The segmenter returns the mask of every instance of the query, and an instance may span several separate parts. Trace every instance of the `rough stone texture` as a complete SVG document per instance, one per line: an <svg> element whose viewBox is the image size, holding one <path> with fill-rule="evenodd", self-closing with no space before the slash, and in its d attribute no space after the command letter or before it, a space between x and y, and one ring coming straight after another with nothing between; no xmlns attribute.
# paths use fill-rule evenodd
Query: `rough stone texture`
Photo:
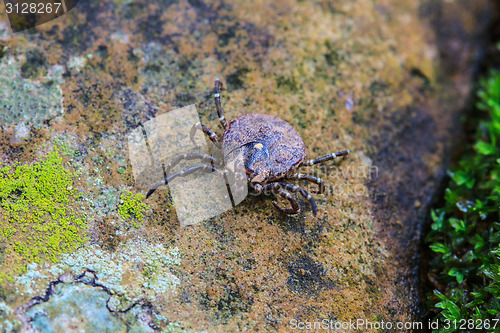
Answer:
<svg viewBox="0 0 500 333"><path fill-rule="evenodd" d="M27 121L39 127L43 121L49 120L63 113L62 98L62 92L60 86L62 70L59 65L51 69L51 73L40 76L36 74L41 71L43 67L41 63L37 63L31 58L36 57L43 59L42 53L33 52L28 54L27 58L23 66L13 57L3 56L0 62L0 85L2 89L0 97L1 105L0 121L3 125L10 124L16 124L23 121ZM37 80L29 80L30 75L37 75Z"/></svg>
<svg viewBox="0 0 500 333"><path fill-rule="evenodd" d="M88 315L117 319L112 311L124 312L117 320L108 320L114 331L132 327L171 331L235 331L252 330L289 331L291 321L367 319L373 321L407 321L420 319L417 289L418 250L423 220L448 162L459 125L459 114L467 102L476 65L481 56L481 41L479 37L489 19L489 1L430 1L370 0L313 1L167 1L83 1L67 15L37 28L31 33L11 34L6 15L0 16L0 121L0 166L19 166L43 160L52 149L60 150L65 168L75 175L72 186L82 202L81 212L87 219L88 240L84 248L58 255L57 262L24 263L15 279L6 279L0 266L0 326L4 330L47 328L62 316L71 317L67 324L74 328L83 326ZM246 113L266 113L286 120L303 136L309 158L349 148L353 154L339 162L311 168L309 173L320 177L329 185L325 194L316 196L319 214L315 219L303 201L303 213L294 217L280 215L272 206L272 198L249 197L234 209L196 226L180 227L168 193L160 191L148 200L149 209L125 199L124 193L147 192L135 187L126 147L126 133L155 116L196 102L203 122L215 130L217 122L212 93L214 78L220 77L228 89L222 93L222 103L228 120ZM12 254L3 251L15 235L0 234L0 264ZM30 136L20 140L19 123L30 124ZM85 283L76 281L88 269L93 271ZM13 73L14 81L5 81L4 70ZM58 294L46 293L57 280ZM162 258L178 257L179 262L161 262ZM123 204L130 208L127 214L118 214ZM19 109L18 99L29 111Z"/></svg>
<svg viewBox="0 0 500 333"><path fill-rule="evenodd" d="M392 253L393 263L400 267L395 275L396 295L405 301L398 306L398 310L414 314L422 319L421 305L425 300L424 290L420 290L419 278L428 278L420 275L421 255L420 251L425 223L428 219L430 206L443 190L442 186L450 160L454 151L460 150L459 145L464 138L459 120L470 107L472 100L472 88L471 81L475 79L488 42L485 32L491 22L492 2L484 1L473 2L459 1L453 3L428 1L422 4L418 15L431 26L434 34L426 36L426 40L436 42L436 49L439 55L439 61L436 65L438 75L436 85L431 85L426 76L417 68L411 68L411 74L414 79L419 79L426 88L417 90L414 104L395 110L389 114L376 117L370 124L386 129L373 136L373 143L377 151L373 156L373 163L379 167L379 179L369 183L374 204L374 216L379 222L378 235L386 239L387 249Z"/></svg>
<svg viewBox="0 0 500 333"><path fill-rule="evenodd" d="M83 285L73 285L59 287L57 293L53 294L48 301L40 304L31 308L26 314L30 318L30 322L34 329L41 332L126 332L126 325L117 318L112 315L106 308L106 301L109 297L105 292Z"/></svg>

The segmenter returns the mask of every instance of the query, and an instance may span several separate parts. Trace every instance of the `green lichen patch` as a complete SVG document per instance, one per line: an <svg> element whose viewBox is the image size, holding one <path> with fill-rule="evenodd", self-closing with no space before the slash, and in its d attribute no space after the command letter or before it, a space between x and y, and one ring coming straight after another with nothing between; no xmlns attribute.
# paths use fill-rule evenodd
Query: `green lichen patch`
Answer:
<svg viewBox="0 0 500 333"><path fill-rule="evenodd" d="M12 280L13 276L23 272L27 263L32 262L41 262L48 259L56 263L58 255L72 250L85 242L86 238L85 233L86 225L83 213L75 208L80 197L73 187L74 173L64 167L63 160L58 151L54 150L39 162L28 165L17 165L11 166L0 164L0 245L4 250L1 258L0 283Z"/></svg>
<svg viewBox="0 0 500 333"><path fill-rule="evenodd" d="M62 95L62 91L60 87L62 70L56 66L47 76L38 77L38 80L24 78L21 73L21 63L13 58L6 57L0 60L0 123L7 124L14 124L24 121L29 121L30 125L40 127L44 121L48 120L63 114Z"/></svg>
<svg viewBox="0 0 500 333"><path fill-rule="evenodd" d="M147 209L148 209L148 205L144 203L145 195L141 193L134 194L130 192L125 192L120 196L121 204L118 209L118 213L122 218L127 219L134 219L138 221L138 222L142 222ZM137 224L133 220L133 225L137 228Z"/></svg>

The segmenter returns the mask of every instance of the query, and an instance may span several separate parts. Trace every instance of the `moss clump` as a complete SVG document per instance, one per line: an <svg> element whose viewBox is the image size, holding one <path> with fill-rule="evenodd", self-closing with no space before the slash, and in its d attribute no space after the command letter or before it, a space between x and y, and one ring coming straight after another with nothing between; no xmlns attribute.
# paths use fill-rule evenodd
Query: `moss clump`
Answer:
<svg viewBox="0 0 500 333"><path fill-rule="evenodd" d="M145 197L142 193L134 194L130 192L123 192L120 198L122 202L118 209L119 215L125 219L133 218L141 222L143 221L145 213L149 206L144 203ZM136 228L137 226L134 221L133 224Z"/></svg>
<svg viewBox="0 0 500 333"><path fill-rule="evenodd" d="M487 119L480 122L474 145L459 163L458 167L450 173L452 178L445 195L446 205L432 212L432 229L427 239L436 255L430 262L430 275L437 288L429 299L431 305L442 310L437 317L443 322L437 332L454 332L466 321L468 330L479 329L491 330L495 324L491 319L497 318L500 311L500 231L499 214L500 192L500 121L500 72L494 72L486 79L482 80L477 108L487 112ZM452 325L445 325L447 320Z"/></svg>
<svg viewBox="0 0 500 333"><path fill-rule="evenodd" d="M47 155L42 161L29 165L0 166L0 244L1 254L0 283L6 280L12 281L13 275L23 273L28 262L40 262L45 259L49 259L56 263L58 254L69 251L80 245L86 240L85 231L86 227L83 214L73 208L79 197L73 188L74 174L63 166L63 161L57 149Z"/></svg>

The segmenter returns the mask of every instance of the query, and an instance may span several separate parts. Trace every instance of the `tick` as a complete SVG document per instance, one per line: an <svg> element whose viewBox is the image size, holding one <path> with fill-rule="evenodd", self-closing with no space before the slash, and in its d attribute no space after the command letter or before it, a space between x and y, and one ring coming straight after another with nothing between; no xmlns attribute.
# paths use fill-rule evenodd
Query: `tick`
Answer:
<svg viewBox="0 0 500 333"><path fill-rule="evenodd" d="M215 104L220 123L224 130L222 140L206 126L198 122L192 127L190 135L192 141L197 130L201 130L216 144L222 147L224 162L219 161L212 156L199 153L188 153L177 157L168 164L166 173L183 159L190 160L199 159L208 164L200 164L172 174L148 191L146 198L153 194L158 187L167 183L177 177L181 177L198 171L223 173L235 166L236 155L241 157L245 172L246 182L257 194L272 193L288 200L290 207L285 208L273 201L273 205L284 214L297 214L301 210L299 205L291 193L298 193L310 203L313 214L317 216L317 207L314 199L308 192L297 186L287 183L288 180L304 180L318 185L318 190L312 193L324 193L324 183L319 177L293 172L300 168L310 166L348 155L351 151L345 150L315 159L306 160L306 148L303 140L297 131L287 122L271 115L261 114L244 114L228 122L224 117L221 103L220 92L223 88L222 83L216 78L214 96ZM240 154L233 154L236 150Z"/></svg>

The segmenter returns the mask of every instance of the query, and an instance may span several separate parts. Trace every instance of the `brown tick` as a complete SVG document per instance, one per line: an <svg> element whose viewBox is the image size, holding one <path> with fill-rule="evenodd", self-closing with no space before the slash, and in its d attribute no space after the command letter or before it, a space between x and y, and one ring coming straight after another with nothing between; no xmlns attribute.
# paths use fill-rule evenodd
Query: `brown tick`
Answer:
<svg viewBox="0 0 500 333"><path fill-rule="evenodd" d="M296 214L300 212L300 207L290 193L299 193L310 203L314 215L318 214L316 204L310 194L301 188L284 182L286 180L305 180L317 184L319 189L313 193L322 193L324 189L324 183L320 178L300 173L292 173L292 171L304 166L310 166L348 155L351 151L345 150L315 159L306 160L306 148L303 140L296 130L287 122L273 116L264 114L244 114L228 122L223 115L220 98L220 92L223 88L222 83L216 78L214 96L216 108L220 123L225 130L222 139L222 149L225 163L220 162L212 156L199 153L188 153L177 157L168 164L167 171L184 159L200 159L218 166L234 166L234 150L239 150L243 160L247 183L258 194L273 192L289 201L291 208L284 208L273 201L274 206L280 211L286 214ZM185 176L197 171L225 173L209 164L201 164L170 175L163 181L154 186L147 194L146 198L153 194L158 187L180 176ZM216 134L203 124L197 122L190 132L191 141L199 128L216 144L220 145L220 141Z"/></svg>

